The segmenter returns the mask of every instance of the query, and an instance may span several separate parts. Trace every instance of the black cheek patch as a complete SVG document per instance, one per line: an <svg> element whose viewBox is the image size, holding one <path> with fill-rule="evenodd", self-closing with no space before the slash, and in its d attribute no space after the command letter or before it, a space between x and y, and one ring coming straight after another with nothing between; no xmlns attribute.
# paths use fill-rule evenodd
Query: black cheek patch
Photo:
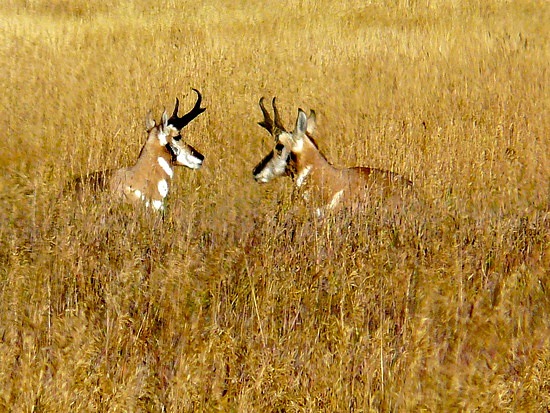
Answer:
<svg viewBox="0 0 550 413"><path fill-rule="evenodd" d="M202 162L204 159L205 158L204 155L203 155L191 146L189 144L189 147L191 151L192 156L198 159Z"/></svg>
<svg viewBox="0 0 550 413"><path fill-rule="evenodd" d="M177 156L177 155L169 142L165 146L166 149L171 156L173 163L176 160Z"/></svg>
<svg viewBox="0 0 550 413"><path fill-rule="evenodd" d="M195 154L194 154L196 158L197 158L201 161L203 161L205 157L203 157L205 156L199 153L200 152L195 152Z"/></svg>
<svg viewBox="0 0 550 413"><path fill-rule="evenodd" d="M254 176L260 173L271 160L272 159L274 155L273 151L271 151L253 170L253 174Z"/></svg>

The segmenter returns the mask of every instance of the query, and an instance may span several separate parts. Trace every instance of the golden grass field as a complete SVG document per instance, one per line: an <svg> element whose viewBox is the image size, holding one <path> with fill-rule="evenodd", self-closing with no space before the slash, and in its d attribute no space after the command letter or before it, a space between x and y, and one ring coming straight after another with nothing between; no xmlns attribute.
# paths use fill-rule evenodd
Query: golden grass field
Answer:
<svg viewBox="0 0 550 413"><path fill-rule="evenodd" d="M550 3L545 1L377 0L370 1L282 0L265 4L241 0L203 1L6 0L0 7L0 61L2 69L0 168L0 411L35 412L195 411L286 412L550 411L550 382ZM359 215L315 220L308 205L292 196L292 182L285 177L262 186L253 181L251 170L272 147L269 135L256 124L262 119L257 100L277 96L283 120L292 128L299 107L318 113L317 141L329 160L339 166L363 165L393 170L413 179L423 202L399 210L368 208ZM207 110L187 127L183 137L207 157L202 170L177 169L164 220L91 193L82 204L61 190L69 180L87 172L133 164L145 139L144 116L151 109L156 119L180 97L183 111L194 105L193 86L202 92Z"/></svg>

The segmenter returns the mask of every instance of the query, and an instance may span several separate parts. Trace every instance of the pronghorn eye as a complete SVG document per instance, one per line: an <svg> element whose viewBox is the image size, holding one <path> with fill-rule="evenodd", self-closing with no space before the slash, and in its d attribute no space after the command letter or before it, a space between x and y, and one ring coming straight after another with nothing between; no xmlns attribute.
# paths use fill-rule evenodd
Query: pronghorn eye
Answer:
<svg viewBox="0 0 550 413"><path fill-rule="evenodd" d="M182 139L182 138L181 134L179 134L173 138L173 140L178 141Z"/></svg>
<svg viewBox="0 0 550 413"><path fill-rule="evenodd" d="M275 146L275 150L279 153L283 153L282 152L284 148L284 145L280 143L279 143Z"/></svg>

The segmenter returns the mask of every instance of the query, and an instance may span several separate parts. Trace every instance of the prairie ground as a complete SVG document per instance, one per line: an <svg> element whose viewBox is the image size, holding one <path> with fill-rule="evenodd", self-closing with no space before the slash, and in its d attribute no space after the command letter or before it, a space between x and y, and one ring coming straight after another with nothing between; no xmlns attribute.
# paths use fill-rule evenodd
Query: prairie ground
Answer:
<svg viewBox="0 0 550 413"><path fill-rule="evenodd" d="M550 28L550 4L545 1L394 0L376 1L281 0L269 3L242 1L192 1L6 0L0 7L0 61L2 68L0 168L0 411L84 412L93 411L308 411L548 411L550 407ZM283 119L291 128L299 106L318 113L317 141L327 158L337 166L365 165L396 171L412 179L423 202L400 209L367 208L361 214L316 220L307 204L292 196L292 181L283 178L262 186L252 180L252 168L272 147L268 134L256 124L263 118L257 104L260 96L277 96ZM144 117L150 109L156 118L179 97L184 111L194 104L193 86L202 92L207 110L185 129L184 138L207 157L202 170L177 169L164 220L91 193L82 203L62 190L68 181L87 172L133 164L145 139Z"/></svg>

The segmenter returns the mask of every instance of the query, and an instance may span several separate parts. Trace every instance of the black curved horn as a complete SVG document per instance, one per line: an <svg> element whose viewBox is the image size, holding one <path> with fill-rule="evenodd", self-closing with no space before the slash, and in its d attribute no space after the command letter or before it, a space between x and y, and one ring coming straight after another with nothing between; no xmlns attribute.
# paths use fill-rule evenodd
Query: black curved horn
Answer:
<svg viewBox="0 0 550 413"><path fill-rule="evenodd" d="M195 104L191 111L181 117L177 115L179 107L179 100L180 99L176 98L176 102L173 114L168 121L168 123L176 128L176 129L181 130L189 123L207 109L205 108L201 108L202 97L200 93L197 89L193 88L191 89L196 92L198 96Z"/></svg>
<svg viewBox="0 0 550 413"><path fill-rule="evenodd" d="M273 98L272 103L272 108L273 106L275 120L273 120L264 105L264 97L262 97L259 102L260 109L261 109L264 116L264 120L257 123L261 126L267 130L272 136L276 138L281 131L286 131L286 129L282 123L279 113L276 106L276 97Z"/></svg>
<svg viewBox="0 0 550 413"><path fill-rule="evenodd" d="M273 134L273 130L274 126L273 120L271 118L269 113L265 107L263 102L265 97L261 97L259 103L259 105L263 114L264 118L264 120L260 122L258 122L259 125L266 129L269 133Z"/></svg>
<svg viewBox="0 0 550 413"><path fill-rule="evenodd" d="M272 101L272 105L274 112L275 127L281 130L282 131L287 131L282 123L279 113L279 112L276 106L276 97L274 97Z"/></svg>

